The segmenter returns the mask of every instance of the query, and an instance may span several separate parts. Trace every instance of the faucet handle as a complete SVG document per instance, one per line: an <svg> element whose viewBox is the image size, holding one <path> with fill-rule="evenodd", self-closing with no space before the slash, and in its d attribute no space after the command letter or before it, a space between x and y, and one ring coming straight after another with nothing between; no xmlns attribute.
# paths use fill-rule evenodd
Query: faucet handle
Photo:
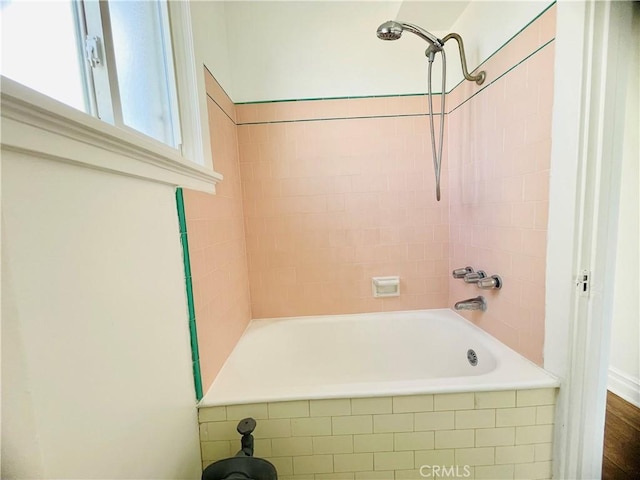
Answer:
<svg viewBox="0 0 640 480"><path fill-rule="evenodd" d="M487 273L482 270L478 270L477 272L469 273L464 276L464 279L465 283L478 283L481 279L486 278L486 274Z"/></svg>
<svg viewBox="0 0 640 480"><path fill-rule="evenodd" d="M452 275L454 279L457 279L464 278L466 275L474 272L474 270L471 266L467 266L467 267L455 269L452 271Z"/></svg>
<svg viewBox="0 0 640 480"><path fill-rule="evenodd" d="M477 286L481 289L500 289L503 283L499 275L491 275L493 276L481 279L477 282Z"/></svg>

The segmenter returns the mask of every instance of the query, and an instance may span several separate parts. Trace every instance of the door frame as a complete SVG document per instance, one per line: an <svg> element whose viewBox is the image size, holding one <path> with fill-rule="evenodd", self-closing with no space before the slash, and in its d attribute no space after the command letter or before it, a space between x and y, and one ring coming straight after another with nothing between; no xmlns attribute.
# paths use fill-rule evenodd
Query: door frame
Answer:
<svg viewBox="0 0 640 480"><path fill-rule="evenodd" d="M626 68L624 43L631 37L632 2L586 0L582 2L560 1L557 5L557 24L552 135L552 155L550 175L550 204L546 286L545 368L560 377L561 387L557 405L554 441L554 478L600 478L601 473L612 311L623 129ZM587 291L580 283L583 271L588 271Z"/></svg>

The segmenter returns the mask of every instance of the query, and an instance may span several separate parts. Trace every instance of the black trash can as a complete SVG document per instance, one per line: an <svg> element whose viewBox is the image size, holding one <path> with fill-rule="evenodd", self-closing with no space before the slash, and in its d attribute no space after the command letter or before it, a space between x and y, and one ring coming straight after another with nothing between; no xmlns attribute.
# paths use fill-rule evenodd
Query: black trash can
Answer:
<svg viewBox="0 0 640 480"><path fill-rule="evenodd" d="M277 480L277 473L275 467L268 461L260 458L252 457L232 457L226 459L220 460L210 465L203 471L202 480Z"/></svg>
<svg viewBox="0 0 640 480"><path fill-rule="evenodd" d="M254 441L252 433L256 427L256 421L252 418L245 418L240 421L237 427L238 433L242 435L241 442L241 448L235 456L217 461L205 468L202 475L202 480L277 480L277 472L274 466L266 460L254 457Z"/></svg>

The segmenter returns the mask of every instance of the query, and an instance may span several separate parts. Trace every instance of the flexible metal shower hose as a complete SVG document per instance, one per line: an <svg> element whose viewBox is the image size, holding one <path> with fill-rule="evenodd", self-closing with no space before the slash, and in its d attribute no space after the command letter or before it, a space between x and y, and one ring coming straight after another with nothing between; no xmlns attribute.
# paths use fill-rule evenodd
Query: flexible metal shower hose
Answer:
<svg viewBox="0 0 640 480"><path fill-rule="evenodd" d="M436 198L438 202L441 199L440 184L441 165L442 161L443 146L444 124L446 88L446 57L444 49L440 50L443 59L442 76L441 101L441 110L440 115L441 119L439 145L439 155L436 148L434 119L433 106L432 79L432 71L433 61L429 60L428 75L428 88L429 110L432 150L434 166L434 170L436 183Z"/></svg>

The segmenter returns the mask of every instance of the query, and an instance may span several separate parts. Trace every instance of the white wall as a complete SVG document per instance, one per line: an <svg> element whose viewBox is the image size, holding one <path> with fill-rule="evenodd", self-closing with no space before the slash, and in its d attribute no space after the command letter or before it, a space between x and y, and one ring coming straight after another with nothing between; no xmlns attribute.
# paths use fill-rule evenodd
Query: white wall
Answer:
<svg viewBox="0 0 640 480"><path fill-rule="evenodd" d="M199 478L200 458L181 252L173 187L28 156L2 150L2 478L99 478L124 479Z"/></svg>
<svg viewBox="0 0 640 480"><path fill-rule="evenodd" d="M190 3L195 55L198 65L206 65L211 72L215 72L216 79L226 91L231 88L231 68L228 49L226 16L225 11L227 3L219 1L196 1Z"/></svg>
<svg viewBox="0 0 640 480"><path fill-rule="evenodd" d="M640 101L640 6L636 4L634 19L634 38L630 39L628 44L634 53L629 55L632 61L629 65L629 80L627 88L627 95L621 181L615 280L609 384L610 390L640 407L640 299L640 284L638 274L640 270L640 238L639 234L640 212L640 176L639 159L640 144L638 140Z"/></svg>
<svg viewBox="0 0 640 480"><path fill-rule="evenodd" d="M532 1L475 1L471 2L450 29L463 37L469 70L471 71L493 54L504 44L535 18L553 2L549 0L536 0ZM457 47L454 41L449 41L447 45L448 58L452 58L448 70L448 89L452 88L463 78L459 57L455 50ZM487 72L487 81L493 81L492 72Z"/></svg>
<svg viewBox="0 0 640 480"><path fill-rule="evenodd" d="M210 55L208 63L234 101L241 102L293 99L426 93L427 63L424 54L426 43L414 35L406 34L398 41L384 42L376 38L376 29L384 21L395 18L419 25L440 37L453 30L463 35L471 69L494 52L549 5L549 1L514 2L474 1L463 10L467 2L327 2L313 1L303 2L244 1L225 3L224 8L199 7L203 14L200 18L224 15L226 19L226 31L229 50L226 59L222 47L223 39L207 41ZM456 43L452 41L447 44L448 86L454 86L462 79ZM438 58L433 74L435 91L440 91L440 62ZM222 29L218 17L210 35L221 35Z"/></svg>
<svg viewBox="0 0 640 480"><path fill-rule="evenodd" d="M395 18L400 6L399 2L250 2L228 2L226 8L230 58L232 58L232 98L235 102L344 96L374 95L381 93L415 93L415 78L408 79L397 74L413 55L418 66L423 59L423 47L417 38L404 42L382 42L376 38L376 28L384 21Z"/></svg>
<svg viewBox="0 0 640 480"><path fill-rule="evenodd" d="M231 86L231 73L228 55L228 47L226 29L225 3L220 1L206 1L194 1L184 4L173 1L173 11L183 12L187 9L190 32L193 50L193 59L196 69L196 96L200 121L200 133L202 138L205 166L211 166L215 169L215 160L212 153L208 114L204 67L213 73L223 88L228 92Z"/></svg>

